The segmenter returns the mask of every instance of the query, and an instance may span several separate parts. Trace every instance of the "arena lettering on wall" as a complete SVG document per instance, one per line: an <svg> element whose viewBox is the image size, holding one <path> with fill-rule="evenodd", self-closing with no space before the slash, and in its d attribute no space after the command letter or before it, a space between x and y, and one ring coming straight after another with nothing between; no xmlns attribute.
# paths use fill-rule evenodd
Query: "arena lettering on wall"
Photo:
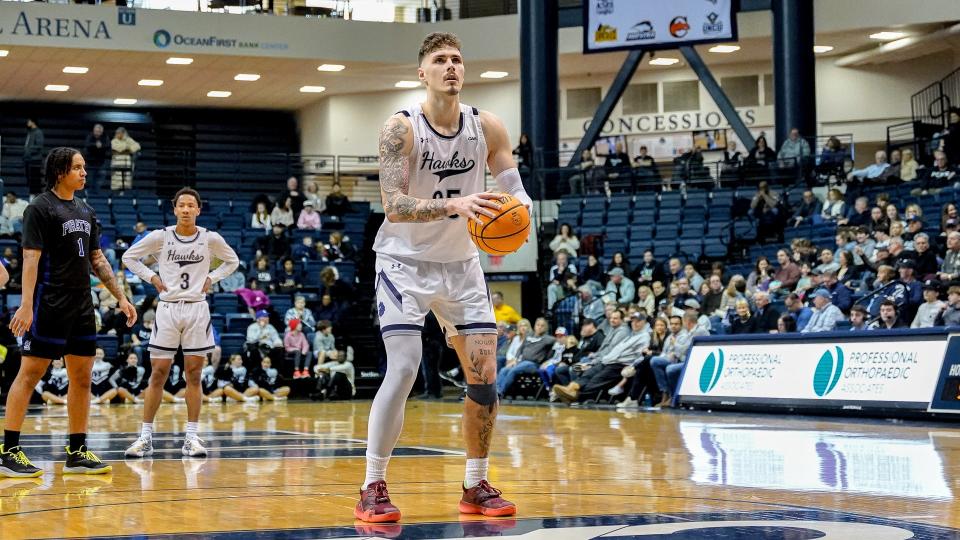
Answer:
<svg viewBox="0 0 960 540"><path fill-rule="evenodd" d="M15 36L26 36L42 38L54 38L112 40L107 24L104 20L50 17L39 16L31 17L24 11L20 11L9 28L9 34ZM0 23L0 34L7 34L7 28Z"/></svg>
<svg viewBox="0 0 960 540"><path fill-rule="evenodd" d="M641 115L634 115L611 118L604 125L602 131L603 135L625 135L637 133L671 132L722 128L730 126L721 113L714 111ZM738 111L746 126L757 125L757 109L750 108ZM581 126L585 133L591 121L586 119Z"/></svg>

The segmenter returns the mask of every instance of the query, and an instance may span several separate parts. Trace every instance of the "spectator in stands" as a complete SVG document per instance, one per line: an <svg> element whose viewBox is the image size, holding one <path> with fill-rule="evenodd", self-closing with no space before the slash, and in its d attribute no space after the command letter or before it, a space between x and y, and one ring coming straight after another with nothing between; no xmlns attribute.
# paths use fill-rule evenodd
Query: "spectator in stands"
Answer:
<svg viewBox="0 0 960 540"><path fill-rule="evenodd" d="M252 214L250 227L254 229L262 229L267 232L271 229L272 225L270 214L267 210L267 204L264 202L258 202L254 213Z"/></svg>
<svg viewBox="0 0 960 540"><path fill-rule="evenodd" d="M762 135L756 139L754 148L750 150L749 154L745 161L745 164L752 167L765 168L776 161L776 154L768 145L765 137Z"/></svg>
<svg viewBox="0 0 960 540"><path fill-rule="evenodd" d="M846 319L840 309L832 303L830 291L824 288L819 288L813 294L814 309L809 321L801 331L801 333L808 333L827 332L835 330L838 322Z"/></svg>
<svg viewBox="0 0 960 540"><path fill-rule="evenodd" d="M884 184L894 184L900 181L901 159L901 153L899 149L893 149L889 155L889 165L883 173L876 179L877 183Z"/></svg>
<svg viewBox="0 0 960 540"><path fill-rule="evenodd" d="M835 261L833 252L829 249L823 249L820 253L819 264L814 267L813 270L821 274L822 274L828 271L837 271L839 268L839 263Z"/></svg>
<svg viewBox="0 0 960 540"><path fill-rule="evenodd" d="M795 228L805 221L809 223L813 222L814 217L820 215L822 208L820 201L816 197L811 190L805 190L802 195L802 199L800 203L796 208L791 218L791 223Z"/></svg>
<svg viewBox="0 0 960 540"><path fill-rule="evenodd" d="M721 179L739 181L740 168L743 162L743 158L741 152L737 150L737 143L731 139L727 144L721 165Z"/></svg>
<svg viewBox="0 0 960 540"><path fill-rule="evenodd" d="M906 226L907 222L901 217L898 209L895 204L889 203L884 209L887 220L891 227L894 225L899 223L902 226Z"/></svg>
<svg viewBox="0 0 960 540"><path fill-rule="evenodd" d="M639 149L638 155L634 158L633 163L634 172L642 184L647 183L652 180L655 181L660 179L660 175L657 164L652 156L649 155L647 146L643 145Z"/></svg>
<svg viewBox="0 0 960 540"><path fill-rule="evenodd" d="M682 330L679 324L675 325L675 319L671 318L670 324L672 335L668 337L662 354L651 359L650 364L659 388L663 394L663 398L660 403L659 407L670 407L686 358L686 354L695 337L708 335L710 334L698 326L696 314L689 312L682 317Z"/></svg>
<svg viewBox="0 0 960 540"><path fill-rule="evenodd" d="M874 287L874 296L867 307L869 313L871 317L877 317L879 314L881 302L887 299L893 299L898 304L907 302L907 291L905 286L895 279L897 275L897 271L891 266L884 264L877 269L877 277Z"/></svg>
<svg viewBox="0 0 960 540"><path fill-rule="evenodd" d="M519 348L519 337L517 333L516 325L502 321L497 321L498 335L496 355L498 373L506 366L507 355L510 350L514 348L514 357Z"/></svg>
<svg viewBox="0 0 960 540"><path fill-rule="evenodd" d="M777 326L776 331L771 333L785 334L790 333L795 333L797 330L797 321L789 314L783 314L777 321Z"/></svg>
<svg viewBox="0 0 960 540"><path fill-rule="evenodd" d="M633 302L636 294L635 285L631 279L625 276L623 268L614 268L608 271L609 279L604 294L604 298L618 302L620 304L629 304Z"/></svg>
<svg viewBox="0 0 960 540"><path fill-rule="evenodd" d="M920 305L916 313L910 326L912 328L930 328L935 326L937 318L946 307L946 303L939 300L940 282L929 280L922 285L924 303Z"/></svg>
<svg viewBox="0 0 960 540"><path fill-rule="evenodd" d="M679 258L674 257L674 258L669 259L668 264L669 272L669 276L667 276L667 282L671 282L677 279L684 277L683 270L683 266Z"/></svg>
<svg viewBox="0 0 960 540"><path fill-rule="evenodd" d="M817 173L827 178L840 174L848 154L840 140L835 136L830 136L821 152L819 163L817 167Z"/></svg>
<svg viewBox="0 0 960 540"><path fill-rule="evenodd" d="M794 288L800 276L800 268L791 260L789 252L785 249L780 249L777 253L778 262L780 266L774 274L774 280L769 286L770 291L779 294L784 295Z"/></svg>
<svg viewBox="0 0 960 540"><path fill-rule="evenodd" d="M695 291L699 291L701 286L704 282L704 278L699 273L693 263L688 263L684 265L684 275L688 281L690 290Z"/></svg>
<svg viewBox="0 0 960 540"><path fill-rule="evenodd" d="M907 325L898 317L896 303L892 300L886 299L881 302L879 311L880 319L869 325L868 330L887 330L907 328Z"/></svg>
<svg viewBox="0 0 960 540"><path fill-rule="evenodd" d="M145 358L143 353L147 352L147 348L154 329L155 317L155 312L146 312L133 328L130 337L130 347L131 353L136 355L141 364L149 363L149 355Z"/></svg>
<svg viewBox="0 0 960 540"><path fill-rule="evenodd" d="M295 219L299 219L300 214L307 199L306 195L299 189L299 183L296 177L290 176L286 182L286 189L281 192L276 200L279 202L290 198L290 208Z"/></svg>
<svg viewBox="0 0 960 540"><path fill-rule="evenodd" d="M826 222L837 222L845 216L846 212L846 204L844 201L843 194L837 188L831 188L828 192L826 205L824 205L820 215L821 219Z"/></svg>
<svg viewBox="0 0 960 540"><path fill-rule="evenodd" d="M625 366L629 365L643 357L643 350L647 349L651 338L646 313L638 312L631 313L630 334L616 346L595 357L592 364L581 371L580 375L572 382L566 385L553 385L552 392L565 402L574 402L596 398L600 393L614 385L621 377L621 372Z"/></svg>
<svg viewBox="0 0 960 540"><path fill-rule="evenodd" d="M246 334L246 350L249 362L253 364L259 364L261 359L270 356L279 361L283 359L283 341L276 330L269 322L269 313L265 310L261 310L256 313L256 320L248 326Z"/></svg>
<svg viewBox="0 0 960 540"><path fill-rule="evenodd" d="M215 290L224 293L231 293L243 287L246 283L246 274L247 266L245 262L241 261L236 269L232 274L215 284Z"/></svg>
<svg viewBox="0 0 960 540"><path fill-rule="evenodd" d="M6 291L11 294L22 294L22 269L19 258L15 257L9 260L9 263L6 268L9 276L6 286Z"/></svg>
<svg viewBox="0 0 960 540"><path fill-rule="evenodd" d="M916 276L922 280L934 279L939 269L939 263L935 252L931 249L929 236L925 233L919 233L914 236L913 240L914 250L916 254L914 258L916 265Z"/></svg>
<svg viewBox="0 0 960 540"><path fill-rule="evenodd" d="M803 166L810 158L812 154L809 144L805 139L801 137L798 128L792 128L789 133L788 138L781 146L780 150L777 155L777 159L781 162L781 167L792 167Z"/></svg>
<svg viewBox="0 0 960 540"><path fill-rule="evenodd" d="M578 167L578 172L570 176L569 182L571 194L584 194L587 190L594 191L604 177L602 168L597 166L592 153L588 148L581 153L581 158Z"/></svg>
<svg viewBox="0 0 960 540"><path fill-rule="evenodd" d="M265 256L271 261L276 261L288 257L290 253L290 242L286 234L285 226L279 223L274 222L272 228L272 234L257 239L258 251Z"/></svg>
<svg viewBox="0 0 960 540"><path fill-rule="evenodd" d="M823 273L821 283L822 287L831 293L831 302L842 311L845 312L849 309L853 303L852 297L853 293L846 285L839 281L838 272L834 270L828 270Z"/></svg>
<svg viewBox="0 0 960 540"><path fill-rule="evenodd" d="M900 166L899 177L904 183L916 180L918 176L918 172L921 166L916 160L913 152L910 148L902 150L902 160Z"/></svg>
<svg viewBox="0 0 960 540"><path fill-rule="evenodd" d="M864 182L868 180L873 181L879 179L889 166L887 159L886 151L880 150L875 153L875 162L866 168L859 169L855 169L849 173L847 177L848 181L857 182Z"/></svg>
<svg viewBox="0 0 960 540"><path fill-rule="evenodd" d="M656 308L656 301L653 293L649 287L645 286L640 286L637 290L637 296L636 303L638 307L643 309L647 313L654 313Z"/></svg>
<svg viewBox="0 0 960 540"><path fill-rule="evenodd" d="M960 232L956 231L952 231L947 235L946 244L947 249L943 259L943 263L938 274L939 279L946 282L952 282L960 279Z"/></svg>
<svg viewBox="0 0 960 540"><path fill-rule="evenodd" d="M292 377L295 379L309 377L311 360L309 352L309 342L304 334L300 320L294 319L287 323L287 330L283 339L283 344L286 355L286 359L292 363L293 367Z"/></svg>
<svg viewBox="0 0 960 540"><path fill-rule="evenodd" d="M555 253L559 251L563 251L571 257L577 257L580 243L578 238L568 223L562 223L560 227L559 231L549 245L551 251Z"/></svg>
<svg viewBox="0 0 960 540"><path fill-rule="evenodd" d="M630 276L632 273L632 268L623 252L619 251L613 254L611 261L607 268L607 273L615 268L619 268L623 270L625 276Z"/></svg>
<svg viewBox="0 0 960 540"><path fill-rule="evenodd" d="M768 183L764 180L759 183L758 190L751 200L750 206L753 217L758 220L758 231L763 230L765 234L770 233L776 233L782 230L782 221L780 213L780 197L778 192L769 189Z"/></svg>
<svg viewBox="0 0 960 540"><path fill-rule="evenodd" d="M682 313L692 312L696 314L698 318L698 326L704 329L709 333L712 328L710 317L704 314L701 310L701 304L694 298L690 298L686 300L681 308Z"/></svg>
<svg viewBox="0 0 960 540"><path fill-rule="evenodd" d="M609 153L605 156L604 169L608 180L613 180L618 179L630 181L632 178L632 172L629 155L626 152L622 140L615 143L614 152Z"/></svg>
<svg viewBox="0 0 960 540"><path fill-rule="evenodd" d="M865 265L873 257L875 249L876 243L871 237L867 228L861 226L856 231L855 242L852 251L856 265Z"/></svg>
<svg viewBox="0 0 960 540"><path fill-rule="evenodd" d="M960 109L954 107L949 110L948 115L948 126L941 134L941 145L940 149L946 154L951 163L956 163L960 162Z"/></svg>
<svg viewBox="0 0 960 540"><path fill-rule="evenodd" d="M340 218L351 211L350 201L342 191L340 183L333 183L331 187L331 191L326 198L326 214Z"/></svg>
<svg viewBox="0 0 960 540"><path fill-rule="evenodd" d="M505 322L511 324L516 324L521 318L518 312L511 306L505 303L503 293L495 290L491 295L491 302L493 306L495 320L498 322Z"/></svg>
<svg viewBox="0 0 960 540"><path fill-rule="evenodd" d="M732 276L721 298L721 304L718 312L714 313L714 316L724 317L735 308L736 301L741 298L745 298L748 293L747 289L746 282L742 275L737 275Z"/></svg>
<svg viewBox="0 0 960 540"><path fill-rule="evenodd" d="M141 145L129 135L124 127L118 127L111 142L112 157L111 162L111 190L121 192L126 189L133 187L134 157L141 149Z"/></svg>
<svg viewBox="0 0 960 540"><path fill-rule="evenodd" d="M331 231L328 237L328 242L323 245L323 254L320 260L328 262L355 261L357 256L357 250L348 239L344 238L343 233L339 231Z"/></svg>
<svg viewBox="0 0 960 540"><path fill-rule="evenodd" d="M302 288L300 273L296 270L293 259L288 258L283 261L283 266L276 279L276 290L281 293L286 294L290 294L299 290Z"/></svg>
<svg viewBox="0 0 960 540"><path fill-rule="evenodd" d="M320 214L315 209L313 200L305 200L302 209L297 220L297 228L301 230L319 230L321 227L321 223Z"/></svg>
<svg viewBox="0 0 960 540"><path fill-rule="evenodd" d="M320 294L329 294L333 299L337 303L342 307L350 302L352 291L351 285L342 280L336 267L332 266L326 266L320 272L321 283L320 286Z"/></svg>
<svg viewBox="0 0 960 540"><path fill-rule="evenodd" d="M318 260L322 257L322 253L318 253L318 249L321 245L314 246L313 238L310 236L303 236L300 244L293 245L291 249L292 256L295 260L304 262L310 260Z"/></svg>
<svg viewBox="0 0 960 540"><path fill-rule="evenodd" d="M527 373L532 374L536 373L541 364L547 361L556 339L548 335L550 324L542 317L537 319L534 325L534 332L532 336L528 336L522 341L516 359L508 358L504 370L498 373L496 378L497 390L502 398L519 375Z"/></svg>
<svg viewBox="0 0 960 540"><path fill-rule="evenodd" d="M317 361L318 365L331 360L334 360L337 355L336 339L333 333L333 327L331 321L327 320L320 320L316 327L313 346L313 353Z"/></svg>
<svg viewBox="0 0 960 540"><path fill-rule="evenodd" d="M947 326L949 327L960 326L960 286L953 285L948 290L948 300L943 310L938 317L936 323L937 326Z"/></svg>
<svg viewBox="0 0 960 540"><path fill-rule="evenodd" d="M671 285L673 305L677 308L682 310L687 300L696 298L696 296L691 290L690 283L686 277L675 280Z"/></svg>
<svg viewBox="0 0 960 540"><path fill-rule="evenodd" d="M551 309L556 302L576 290L576 284L578 277L576 266L570 262L567 253L563 251L560 251L555 254L555 264L550 268L549 275L549 283L547 288L548 300L547 308Z"/></svg>
<svg viewBox="0 0 960 540"><path fill-rule="evenodd" d="M28 205L27 201L18 199L16 193L9 191L5 194L2 214L0 217L0 234L5 235L11 235L22 231L23 214Z"/></svg>
<svg viewBox="0 0 960 540"><path fill-rule="evenodd" d="M306 332L314 331L316 326L316 320L311 309L306 306L306 298L301 295L296 295L294 301L294 305L285 312L284 319L284 324L288 326L291 320L299 320L305 328L301 328Z"/></svg>
<svg viewBox="0 0 960 540"><path fill-rule="evenodd" d="M602 266L596 256L591 254L587 258L587 265L580 273L580 278L583 283L599 290L603 287L606 280L606 275Z"/></svg>
<svg viewBox="0 0 960 540"><path fill-rule="evenodd" d="M721 277L716 275L711 275L707 280L708 291L702 297L702 309L705 314L714 314L720 307L724 290Z"/></svg>
<svg viewBox="0 0 960 540"><path fill-rule="evenodd" d="M341 309L339 305L333 301L333 297L329 294L322 294L320 297L322 301L315 312L315 317L319 320L328 320L335 324L339 323L341 314Z"/></svg>
<svg viewBox="0 0 960 540"><path fill-rule="evenodd" d="M791 254L791 260L798 265L804 262L809 262L814 266L818 264L817 259L819 255L819 251L812 241L806 238L796 238L790 242L790 248L787 252Z"/></svg>
<svg viewBox="0 0 960 540"><path fill-rule="evenodd" d="M787 315L790 315L796 323L796 330L801 331L806 327L812 315L812 310L803 303L795 293L790 293L784 300L785 306L787 310Z"/></svg>
<svg viewBox="0 0 960 540"><path fill-rule="evenodd" d="M651 290L654 294L655 300L658 305L662 301L666 299L668 293L667 289L661 281L655 281L650 285Z"/></svg>
<svg viewBox="0 0 960 540"><path fill-rule="evenodd" d="M355 380L354 353L353 347L339 345L327 362L315 366L314 371L317 378L317 394L311 394L312 398L319 400L330 399L328 400L351 399L356 392Z"/></svg>
<svg viewBox="0 0 960 540"><path fill-rule="evenodd" d="M579 304L576 311L582 313L583 319L599 320L605 317L605 308L603 298L595 298L594 293L594 289L588 285L583 285L578 288L578 294Z"/></svg>
<svg viewBox="0 0 960 540"><path fill-rule="evenodd" d="M88 133L85 140L83 156L86 164L87 176L85 189L88 194L95 195L99 193L100 186L106 178L107 174L107 170L106 165L109 154L110 146L104 133L104 127L100 124L95 124L92 129L91 133Z"/></svg>
<svg viewBox="0 0 960 540"><path fill-rule="evenodd" d="M934 166L925 170L925 177L920 195L925 195L938 192L940 188L946 187L960 179L956 169L948 158L947 154L941 151L934 152ZM910 192L915 195L917 193Z"/></svg>
<svg viewBox="0 0 960 540"><path fill-rule="evenodd" d="M516 158L517 167L528 171L533 168L533 162L532 155L533 149L528 136L526 133L521 133L517 147L513 149L512 153Z"/></svg>
<svg viewBox="0 0 960 540"><path fill-rule="evenodd" d="M256 260L255 265L250 277L257 282L261 289L270 293L276 292L276 284L269 266L268 258L262 257Z"/></svg>
<svg viewBox="0 0 960 540"><path fill-rule="evenodd" d="M792 291L804 298L808 290L818 287L821 274L820 270L813 270L809 262L804 261L800 266L801 276L796 285Z"/></svg>
<svg viewBox="0 0 960 540"><path fill-rule="evenodd" d="M662 265L656 260L652 251L648 249L643 252L643 261L635 267L632 276L638 286L643 285L652 286L653 282L658 281L663 282L665 277Z"/></svg>
<svg viewBox="0 0 960 540"><path fill-rule="evenodd" d="M773 279L773 275L774 271L766 256L761 255L757 257L754 268L748 276L746 282L746 290L748 294L752 295L759 290L767 290L769 284Z"/></svg>
<svg viewBox="0 0 960 540"><path fill-rule="evenodd" d="M847 218L838 221L839 225L855 226L858 227L870 224L870 219L869 198L861 196L856 199L853 208Z"/></svg>
<svg viewBox="0 0 960 540"><path fill-rule="evenodd" d="M759 333L774 333L777 329L777 322L780 317L780 313L771 304L769 294L760 290L755 294L753 298L756 309L752 316L755 323L755 331Z"/></svg>
<svg viewBox="0 0 960 540"><path fill-rule="evenodd" d="M879 231L890 232L890 223L884 212L884 210L879 207L873 207L871 210L870 221L869 226L872 233L875 233Z"/></svg>
<svg viewBox="0 0 960 540"><path fill-rule="evenodd" d="M855 304L851 309L850 314L850 331L864 331L869 329L867 323L868 313L866 308L859 304Z"/></svg>
<svg viewBox="0 0 960 540"><path fill-rule="evenodd" d="M756 323L750 311L749 304L746 299L739 299L735 305L735 316L731 318L730 334L748 334L756 332Z"/></svg>
<svg viewBox="0 0 960 540"><path fill-rule="evenodd" d="M292 199L288 197L279 201L271 213L270 220L274 227L280 225L286 228L294 227L296 221L294 213L292 209Z"/></svg>
<svg viewBox="0 0 960 540"><path fill-rule="evenodd" d="M898 265L899 275L899 282L905 289L905 302L902 306L902 314L907 321L912 320L917 309L922 302L922 283L916 279L916 262L911 259L902 259Z"/></svg>
<svg viewBox="0 0 960 540"><path fill-rule="evenodd" d="M945 203L941 210L940 221L941 231L945 231L947 227L947 221L954 220L955 224L960 222L960 212L959 212L956 204L952 202Z"/></svg>
<svg viewBox="0 0 960 540"><path fill-rule="evenodd" d="M325 200L320 196L317 182L313 181L310 181L305 183L304 193L305 201L309 201L313 202L314 210L317 212L322 214L325 210Z"/></svg>
<svg viewBox="0 0 960 540"><path fill-rule="evenodd" d="M44 155L44 133L38 126L34 119L28 118L26 123L27 131L25 136L23 158L24 172L24 176L27 181L30 195L36 195L42 193L44 188L43 183L43 175L42 171Z"/></svg>

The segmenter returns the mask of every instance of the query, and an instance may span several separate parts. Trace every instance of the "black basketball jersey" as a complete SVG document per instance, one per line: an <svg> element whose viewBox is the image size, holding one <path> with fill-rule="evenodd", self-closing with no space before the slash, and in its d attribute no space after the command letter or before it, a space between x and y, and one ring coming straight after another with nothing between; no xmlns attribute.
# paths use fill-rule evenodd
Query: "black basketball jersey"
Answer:
<svg viewBox="0 0 960 540"><path fill-rule="evenodd" d="M23 249L38 249L42 251L38 269L37 286L61 289L90 289L89 275L91 270L89 259L91 251L99 249L100 230L94 210L80 199L62 200L51 191L47 191L34 199L25 210L23 221Z"/></svg>

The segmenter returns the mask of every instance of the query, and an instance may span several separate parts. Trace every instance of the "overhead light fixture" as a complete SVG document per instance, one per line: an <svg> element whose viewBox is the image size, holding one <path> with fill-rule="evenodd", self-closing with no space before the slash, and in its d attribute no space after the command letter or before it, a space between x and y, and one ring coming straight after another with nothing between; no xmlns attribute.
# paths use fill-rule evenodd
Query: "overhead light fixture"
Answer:
<svg viewBox="0 0 960 540"><path fill-rule="evenodd" d="M163 85L163 80L144 79L137 82L139 86L152 86L157 87Z"/></svg>
<svg viewBox="0 0 960 540"><path fill-rule="evenodd" d="M231 96L233 92L227 91L215 90L207 92L207 97L216 98L226 98Z"/></svg>
<svg viewBox="0 0 960 540"><path fill-rule="evenodd" d="M884 31L872 34L869 37L872 39L887 41L896 40L905 37L907 34L903 32L889 31Z"/></svg>
<svg viewBox="0 0 960 540"><path fill-rule="evenodd" d="M819 54L826 53L831 51L834 50L834 46L822 45L815 45L813 48L814 53Z"/></svg>
<svg viewBox="0 0 960 540"><path fill-rule="evenodd" d="M717 45L710 48L708 52L719 53L732 53L740 50L742 48L736 45Z"/></svg>
<svg viewBox="0 0 960 540"><path fill-rule="evenodd" d="M138 100L137 99L129 98L117 98L113 101L115 105L132 105L136 104Z"/></svg>
<svg viewBox="0 0 960 540"><path fill-rule="evenodd" d="M189 65L193 63L193 58L183 57L169 57L166 61L167 64L174 65Z"/></svg>
<svg viewBox="0 0 960 540"><path fill-rule="evenodd" d="M421 86L421 83L418 81L410 81L399 81L393 85L397 88L417 88Z"/></svg>
<svg viewBox="0 0 960 540"><path fill-rule="evenodd" d="M905 37L897 40L886 43L882 46L887 50L895 50L909 45L915 41L915 39L910 37Z"/></svg>
<svg viewBox="0 0 960 540"><path fill-rule="evenodd" d="M259 80L261 76L258 74L252 74L240 73L235 76L233 80L240 81L255 81Z"/></svg>
<svg viewBox="0 0 960 540"><path fill-rule="evenodd" d="M7 50L0 49L0 57L5 57L9 55L9 51Z"/></svg>
<svg viewBox="0 0 960 540"><path fill-rule="evenodd" d="M486 71L480 74L480 78L491 79L499 79L507 77L510 73L503 71Z"/></svg>
<svg viewBox="0 0 960 540"><path fill-rule="evenodd" d="M63 73L74 74L86 74L90 69L86 67L74 66L65 66L62 71Z"/></svg>
<svg viewBox="0 0 960 540"><path fill-rule="evenodd" d="M307 85L300 87L299 91L302 93L322 93L327 89L323 86L315 86Z"/></svg>
<svg viewBox="0 0 960 540"><path fill-rule="evenodd" d="M69 85L49 84L45 86L45 91L56 92L65 92L69 90Z"/></svg>
<svg viewBox="0 0 960 540"><path fill-rule="evenodd" d="M323 64L318 66L317 70L323 72L337 72L341 71L345 69L345 65L335 64Z"/></svg>
<svg viewBox="0 0 960 540"><path fill-rule="evenodd" d="M649 61L649 65L664 66L670 66L676 64L680 62L680 60L676 58L662 57L658 57L660 58L655 58Z"/></svg>

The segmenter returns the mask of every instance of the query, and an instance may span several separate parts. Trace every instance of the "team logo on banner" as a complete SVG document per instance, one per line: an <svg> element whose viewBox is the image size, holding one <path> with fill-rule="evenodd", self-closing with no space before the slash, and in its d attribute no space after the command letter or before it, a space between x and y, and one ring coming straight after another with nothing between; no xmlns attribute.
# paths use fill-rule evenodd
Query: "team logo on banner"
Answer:
<svg viewBox="0 0 960 540"><path fill-rule="evenodd" d="M602 42L617 41L617 28L606 24L600 24L595 33L595 42Z"/></svg>
<svg viewBox="0 0 960 540"><path fill-rule="evenodd" d="M841 347L835 347L836 353L836 357L830 349L824 352L819 361L814 372L813 385L815 393L819 396L823 397L832 392L837 385L843 372L844 364L844 356Z"/></svg>
<svg viewBox="0 0 960 540"><path fill-rule="evenodd" d="M172 39L171 34L165 30L158 30L154 33L153 40L154 44L159 48L166 48L171 43Z"/></svg>
<svg viewBox="0 0 960 540"><path fill-rule="evenodd" d="M708 22L703 23L703 33L708 35L711 34L718 34L722 32L724 27L723 23L720 19L720 16L716 12L712 12L707 15Z"/></svg>
<svg viewBox="0 0 960 540"><path fill-rule="evenodd" d="M699 387L702 393L709 393L717 384L722 374L724 365L724 354L722 349L719 349L715 352L711 352L707 357L701 369L699 379Z"/></svg>
<svg viewBox="0 0 960 540"><path fill-rule="evenodd" d="M649 20L645 20L639 23L638 23L631 28L626 37L627 42L628 41L651 40L656 38L656 33L650 21Z"/></svg>
<svg viewBox="0 0 960 540"><path fill-rule="evenodd" d="M596 6L596 10L598 14L604 15L608 15L614 13L614 0L597 0Z"/></svg>
<svg viewBox="0 0 960 540"><path fill-rule="evenodd" d="M671 35L676 38L682 38L686 36L690 29L690 27L686 16L678 16L673 18L670 24L669 29Z"/></svg>

